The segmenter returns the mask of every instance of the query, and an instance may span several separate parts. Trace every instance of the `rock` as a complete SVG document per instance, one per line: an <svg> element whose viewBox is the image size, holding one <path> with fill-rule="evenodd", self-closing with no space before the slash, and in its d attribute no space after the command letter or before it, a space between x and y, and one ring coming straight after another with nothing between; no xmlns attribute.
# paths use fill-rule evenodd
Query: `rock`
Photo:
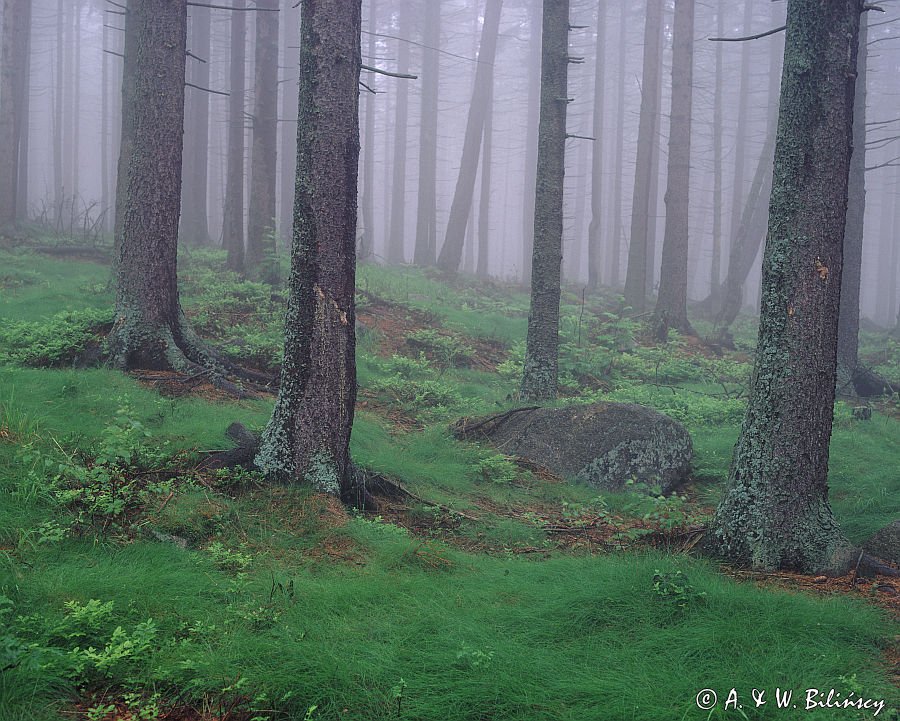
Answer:
<svg viewBox="0 0 900 721"><path fill-rule="evenodd" d="M691 436L681 424L652 409L633 404L599 403L558 408L525 407L481 419L462 419L453 428L457 437L472 440L486 440L503 453L522 457L546 468L559 475L590 484L602 490L621 490L630 479L652 486L659 486L666 494L684 481L689 474L692 449Z"/></svg>
<svg viewBox="0 0 900 721"><path fill-rule="evenodd" d="M900 518L889 524L878 531L864 543L863 548L869 554L885 561L896 564L900 564Z"/></svg>

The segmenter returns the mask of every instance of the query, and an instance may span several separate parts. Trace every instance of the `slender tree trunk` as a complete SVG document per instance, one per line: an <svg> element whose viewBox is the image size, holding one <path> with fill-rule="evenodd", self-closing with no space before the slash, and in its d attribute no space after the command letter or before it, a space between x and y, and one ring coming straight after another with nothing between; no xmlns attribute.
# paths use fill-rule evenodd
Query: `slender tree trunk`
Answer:
<svg viewBox="0 0 900 721"><path fill-rule="evenodd" d="M418 202L416 238L414 263L421 266L433 266L436 261L436 216L437 136L439 107L440 65L439 49L441 41L441 10L439 2L426 3L425 11L424 40L422 79L422 96L419 149Z"/></svg>
<svg viewBox="0 0 900 721"><path fill-rule="evenodd" d="M859 326L864 226L866 203L866 115L867 49L867 13L863 13L860 22L856 80L853 115L853 154L851 158L850 167L847 214L843 248L843 269L841 277L841 299L838 332L838 357L839 367L852 376L858 365Z"/></svg>
<svg viewBox="0 0 900 721"><path fill-rule="evenodd" d="M63 153L62 149L64 85L63 74L63 47L65 15L63 0L57 0L56 21L56 42L54 51L55 67L53 106L54 119L53 128L53 140L54 200L55 217L54 221L57 232L60 227L64 197L64 184Z"/></svg>
<svg viewBox="0 0 900 721"><path fill-rule="evenodd" d="M244 186L245 123L244 115L246 32L246 12L240 10L245 7L245 0L231 0L237 10L231 13L231 25L230 36L231 54L229 80L226 186L223 220L223 245L227 252L227 268L241 273L244 268Z"/></svg>
<svg viewBox="0 0 900 721"><path fill-rule="evenodd" d="M263 11L254 13L256 22L254 101L251 164L251 177L248 218L246 266L260 271L262 279L275 284L278 278L275 264L276 242L276 201L278 90L278 41L279 13L265 10L278 10L278 0L258 0L257 5Z"/></svg>
<svg viewBox="0 0 900 721"><path fill-rule="evenodd" d="M656 209L650 207L651 185L654 180L651 176L655 143L654 128L659 111L658 104L660 79L659 70L661 50L662 0L647 0L647 14L645 23L643 67L637 153L628 258L625 286L625 301L635 312L642 312L646 309L647 293L647 268L653 264L652 258L647 258L649 214Z"/></svg>
<svg viewBox="0 0 900 721"><path fill-rule="evenodd" d="M619 287L620 278L621 251L623 239L623 165L624 143L625 107L625 70L627 58L627 45L626 41L627 23L627 14L626 5L622 4L620 8L617 101L616 134L616 153L615 158L616 178L614 192L614 210L613 237L610 244L609 271L609 281L611 286L615 288Z"/></svg>
<svg viewBox="0 0 900 721"><path fill-rule="evenodd" d="M390 230L388 238L387 259L389 264L399 265L405 263L405 229L406 183L409 89L408 82L400 80L397 86L397 100L394 119L393 170L392 184ZM399 9L399 35L404 41L398 41L397 69L400 74L408 74L409 70L410 47L408 42L410 31L410 16L411 8L404 2Z"/></svg>
<svg viewBox="0 0 900 721"><path fill-rule="evenodd" d="M524 283L530 282L532 271L531 265L533 252L534 232L534 220L538 142L538 133L541 89L539 82L541 71L541 30L542 18L541 3L535 1L527 3L529 10L529 25L528 88L525 151L523 191L523 246L522 278Z"/></svg>
<svg viewBox="0 0 900 721"><path fill-rule="evenodd" d="M366 261L374 254L375 242L375 217L374 213L375 193L374 183L375 173L375 149L376 145L375 130L375 122L378 104L378 98L374 93L365 92L365 106L366 110L363 146L363 190L362 197L363 235L359 250L359 261ZM375 57L377 50L377 22L378 0L369 0L369 9L367 25L369 32L367 44L367 58ZM427 74L423 69L423 83L427 83ZM437 7L436 3L429 3L428 7Z"/></svg>
<svg viewBox="0 0 900 721"><path fill-rule="evenodd" d="M723 214L722 203L723 198L722 181L723 150L722 145L723 115L723 100L724 44L720 42L716 44L713 128L713 170L714 176L712 249L710 273L710 294L717 292L721 283L721 247ZM716 7L717 37L723 37L725 32L724 17L724 1L720 0Z"/></svg>
<svg viewBox="0 0 900 721"><path fill-rule="evenodd" d="M493 144L494 92L494 83L492 78L489 91L484 127L484 133L481 164L481 182L478 221L478 245L476 274L482 278L487 278L489 274L490 222L490 213L492 182Z"/></svg>
<svg viewBox="0 0 900 721"><path fill-rule="evenodd" d="M842 269L842 238L845 225L852 131L860 0L789 0L773 191L770 205L769 228L764 259L760 326L750 399L725 492L712 524L711 542L726 558L762 569L788 568L805 572L843 572L855 559L837 525L827 499L827 471L835 389L838 315Z"/></svg>
<svg viewBox="0 0 900 721"><path fill-rule="evenodd" d="M659 293L654 316L657 338L664 341L669 327L686 334L695 334L687 316L689 213L689 184L690 180L693 62L694 0L676 0L673 36L672 101L668 151L665 231L663 244Z"/></svg>
<svg viewBox="0 0 900 721"><path fill-rule="evenodd" d="M470 216L483 134L488 95L493 76L493 68L498 38L502 0L487 0L472 99L469 111L459 172L444 241L437 264L442 270L453 273L458 271L465 243L466 231Z"/></svg>
<svg viewBox="0 0 900 721"><path fill-rule="evenodd" d="M298 75L300 6L294 0L285 5L281 11L282 49L284 60L284 78L281 84L281 107L279 127L280 132L279 217L279 235L285 248L290 246L292 232L293 204L296 170L296 153L297 131L296 125L298 93Z"/></svg>
<svg viewBox="0 0 900 721"><path fill-rule="evenodd" d="M80 150L81 128L81 87L82 75L81 71L82 5L82 0L76 0L74 8L74 36L73 49L74 55L72 84L72 150L73 204L76 198L82 201L81 192L81 155Z"/></svg>
<svg viewBox="0 0 900 721"><path fill-rule="evenodd" d="M19 116L19 136L18 177L16 191L16 221L23 221L28 219L29 155L30 121L31 113L30 108L31 84L31 69L32 65L31 56L32 35L31 6L30 0L27 11L27 25L24 34L24 65L22 77L18 81L21 94L21 104Z"/></svg>
<svg viewBox="0 0 900 721"><path fill-rule="evenodd" d="M185 169L183 187L183 209L180 225L180 234L188 243L199 245L209 245L209 236L207 204L209 129L209 94L200 88L210 88L210 9L196 6L190 8L190 51L205 62L192 58L188 58L189 80L194 86L186 90L185 157Z"/></svg>
<svg viewBox="0 0 900 721"><path fill-rule="evenodd" d="M524 370L521 391L523 398L533 400L553 399L557 396L560 295L560 275L562 256L563 202L568 84L568 64L569 0L545 2L543 7L542 46L541 100L534 230L534 250L532 258L531 296Z"/></svg>
<svg viewBox="0 0 900 721"><path fill-rule="evenodd" d="M3 21L2 48L0 58L0 229L14 225L17 219L17 198L23 129L28 117L25 110L28 90L27 76L31 7L30 0L3 0Z"/></svg>
<svg viewBox="0 0 900 721"><path fill-rule="evenodd" d="M747 123L749 111L750 81L750 56L752 47L750 42L741 43L740 81L738 92L738 100L737 121L734 150L734 171L732 189L732 199L729 241L733 243L736 237L742 215L742 210L745 206L744 180L747 139ZM753 0L744 0L744 14L743 18L744 34L748 35L752 33L753 15Z"/></svg>
<svg viewBox="0 0 900 721"><path fill-rule="evenodd" d="M601 231L603 222L602 211L602 191L604 119L603 117L605 89L604 76L605 24L607 5L601 1L598 6L598 17L595 53L593 114L592 127L591 178L591 219L588 231L588 287L594 290L601 284ZM620 68L620 72L624 73L624 68Z"/></svg>
<svg viewBox="0 0 900 721"><path fill-rule="evenodd" d="M109 23L105 22L102 33L102 46L101 87L101 205L105 212L111 206L110 177L110 166L109 162L110 150L110 95L109 66L111 55L108 51L112 51L110 39L110 30ZM108 230L106 222L103 230ZM101 13L105 18L105 12Z"/></svg>
<svg viewBox="0 0 900 721"><path fill-rule="evenodd" d="M359 142L358 93L360 58L361 0L304 0L301 25L298 173L284 357L279 395L255 462L271 479L280 482L308 484L318 491L339 495L349 501L355 486L349 447L356 395L355 338L355 246Z"/></svg>

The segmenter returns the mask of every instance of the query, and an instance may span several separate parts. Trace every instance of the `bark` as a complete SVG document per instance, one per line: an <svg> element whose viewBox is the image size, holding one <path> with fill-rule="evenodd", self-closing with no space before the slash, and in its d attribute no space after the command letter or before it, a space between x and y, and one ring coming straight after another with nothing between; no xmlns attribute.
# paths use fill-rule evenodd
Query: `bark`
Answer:
<svg viewBox="0 0 900 721"><path fill-rule="evenodd" d="M180 234L188 243L199 245L209 245L209 234L207 210L208 158L209 136L209 93L191 87L186 92L185 154L182 202L183 209L180 225ZM195 6L190 8L190 51L206 63L190 57L187 61L189 81L200 88L210 88L210 9Z"/></svg>
<svg viewBox="0 0 900 721"><path fill-rule="evenodd" d="M363 173L362 212L363 219L362 226L363 233L359 248L358 255L360 262L369 259L374 253L375 229L374 211L375 195L374 181L375 175L375 120L378 101L376 94L365 92L366 110L363 146ZM377 48L376 36L378 0L370 0L367 26L370 32L367 43L367 57L372 58L376 56ZM428 81L423 77L423 84Z"/></svg>
<svg viewBox="0 0 900 721"><path fill-rule="evenodd" d="M660 81L659 70L661 50L662 0L647 0L647 12L644 35L644 49L638 139L628 259L624 293L626 303L637 312L643 312L646 307L647 293L646 282L648 265L652 267L652 259L648 257L647 249L649 236L648 221L651 210L650 203L654 146L656 142L654 130L656 118L659 113L658 102Z"/></svg>
<svg viewBox="0 0 900 721"><path fill-rule="evenodd" d="M480 196L478 208L478 243L476 273L480 278L487 278L489 274L490 222L491 187L492 183L494 94L493 77L488 94L485 121L481 164L480 191Z"/></svg>
<svg viewBox="0 0 900 721"><path fill-rule="evenodd" d="M276 251L276 196L278 95L278 12L254 12L256 23L254 101L252 133L251 174L247 234L246 267L257 271L262 279L271 283L277 282ZM258 0L257 6L262 9L278 10L278 0Z"/></svg>
<svg viewBox="0 0 900 721"><path fill-rule="evenodd" d="M658 338L664 339L669 327L685 334L694 334L687 315L690 162L691 158L691 129L693 62L694 0L676 0L673 36L672 99L668 152L665 229L662 255L659 291L654 320Z"/></svg>
<svg viewBox="0 0 900 721"><path fill-rule="evenodd" d="M231 271L242 272L244 268L244 165L245 143L244 116L246 34L246 12L240 10L245 7L246 0L232 0L233 6L239 10L231 13L231 24L230 35L231 55L229 77L228 121L225 201L223 219L223 245L227 252L227 266Z"/></svg>
<svg viewBox="0 0 900 721"><path fill-rule="evenodd" d="M604 120L603 116L605 91L604 74L605 24L606 5L602 2L598 8L598 19L595 52L594 83L594 96L592 129L591 176L591 219L588 231L588 287L594 291L601 283L601 232L603 219L602 214L602 189ZM620 72L624 75L624 68L620 68Z"/></svg>
<svg viewBox="0 0 900 721"><path fill-rule="evenodd" d="M281 44L284 60L284 78L281 95L279 161L280 166L279 181L279 235L284 247L288 247L291 238L294 189L294 183L296 172L296 126L298 91L298 62L300 9L293 1L286 4L281 11L282 40Z"/></svg>
<svg viewBox="0 0 900 721"><path fill-rule="evenodd" d="M361 0L304 0L301 23L297 177L289 297L286 319L285 351L278 399L271 419L265 431L256 463L273 481L308 484L317 490L349 498L354 485L349 446L356 394L355 339L355 245L359 143L358 90L360 67Z"/></svg>
<svg viewBox="0 0 900 721"><path fill-rule="evenodd" d="M441 11L439 2L426 3L424 43L426 47L423 51L421 118L419 145L418 202L414 261L417 266L432 266L436 261L436 207L437 147L440 72L439 51L441 36Z"/></svg>
<svg viewBox="0 0 900 721"><path fill-rule="evenodd" d="M24 127L27 122L26 101L28 90L27 76L31 17L31 0L4 0L3 9L2 52L0 56L0 229L14 225L17 220L20 160Z"/></svg>
<svg viewBox="0 0 900 721"><path fill-rule="evenodd" d="M469 110L459 173L450 212L444 241L437 263L438 267L447 272L456 273L459 269L465 242L466 232L470 217L482 140L487 100L492 80L502 5L502 0L487 0L471 104Z"/></svg>
<svg viewBox="0 0 900 721"><path fill-rule="evenodd" d="M760 327L749 402L724 495L712 523L711 544L732 561L766 569L785 568L808 572L842 572L851 556L827 500L827 472L835 390L838 312L842 269L842 239L846 216L860 0L789 0L785 52L768 235L764 257Z"/></svg>
<svg viewBox="0 0 900 721"><path fill-rule="evenodd" d="M397 86L397 99L394 118L394 137L392 170L390 231L387 241L387 260L389 264L399 265L405 263L405 225L406 179L409 91L409 83L399 79ZM398 40L397 71L402 74L408 74L409 68L410 47L408 42ZM401 38L408 39L410 31L410 7L405 2L399 10L399 24L398 33Z"/></svg>
<svg viewBox="0 0 900 721"><path fill-rule="evenodd" d="M560 276L562 256L563 203L568 85L568 63L569 1L544 2L542 29L541 107L538 140L538 156L534 227L534 247L532 259L531 297L523 378L521 388L522 397L531 400L553 399L557 396L560 295Z"/></svg>
<svg viewBox="0 0 900 721"><path fill-rule="evenodd" d="M862 270L864 223L866 204L866 185L865 178L866 156L866 132L867 28L866 13L862 14L860 24L857 69L853 116L853 153L850 165L847 215L843 249L843 270L841 278L841 299L838 332L838 360L841 367L852 374L858 365L859 324L860 318L860 289Z"/></svg>
<svg viewBox="0 0 900 721"><path fill-rule="evenodd" d="M539 114L540 110L541 36L542 10L539 2L529 2L529 24L530 32L529 43L528 72L529 82L528 89L523 194L523 256L522 278L525 283L530 282L534 235L534 203L536 184Z"/></svg>

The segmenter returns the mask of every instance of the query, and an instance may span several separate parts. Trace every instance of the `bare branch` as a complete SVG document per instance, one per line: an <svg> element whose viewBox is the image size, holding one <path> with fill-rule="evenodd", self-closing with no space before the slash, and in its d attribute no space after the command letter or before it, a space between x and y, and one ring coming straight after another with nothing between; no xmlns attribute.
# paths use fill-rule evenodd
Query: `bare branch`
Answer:
<svg viewBox="0 0 900 721"><path fill-rule="evenodd" d="M361 69L370 72L391 77L406 79L418 79L418 76L409 74L392 72L366 65L361 65Z"/></svg>
<svg viewBox="0 0 900 721"><path fill-rule="evenodd" d="M185 82L185 86L189 87L205 92L218 95L229 96L231 93L220 91L214 90L207 88L202 87L189 82Z"/></svg>
<svg viewBox="0 0 900 721"><path fill-rule="evenodd" d="M717 42L738 42L749 41L766 37L777 33L786 30L786 25L782 25L782 26L760 33L753 35L741 37L736 37L732 38L728 37L721 37L709 38L710 41Z"/></svg>

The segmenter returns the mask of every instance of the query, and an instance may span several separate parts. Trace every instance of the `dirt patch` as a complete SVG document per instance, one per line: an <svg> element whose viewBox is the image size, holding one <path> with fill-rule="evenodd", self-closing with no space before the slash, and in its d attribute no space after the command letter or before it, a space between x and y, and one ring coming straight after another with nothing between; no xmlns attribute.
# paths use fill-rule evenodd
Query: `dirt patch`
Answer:
<svg viewBox="0 0 900 721"><path fill-rule="evenodd" d="M234 395L214 385L209 379L209 372L201 372L190 375L169 371L149 371L137 370L130 373L136 380L167 398L200 397L213 402L234 401Z"/></svg>

